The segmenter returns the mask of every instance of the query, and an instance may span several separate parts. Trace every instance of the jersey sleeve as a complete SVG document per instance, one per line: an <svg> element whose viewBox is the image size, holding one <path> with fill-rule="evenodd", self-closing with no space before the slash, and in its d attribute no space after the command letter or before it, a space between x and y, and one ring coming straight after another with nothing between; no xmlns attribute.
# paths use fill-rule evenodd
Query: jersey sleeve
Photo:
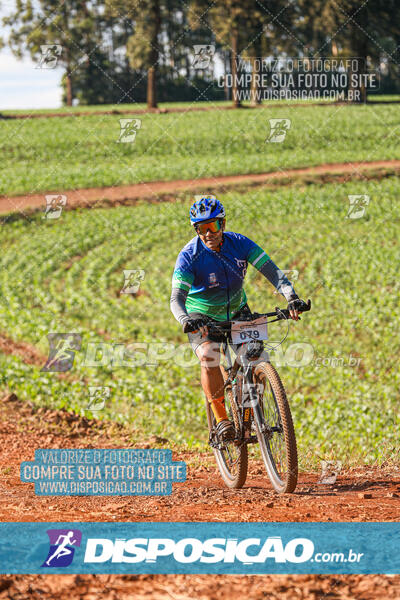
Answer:
<svg viewBox="0 0 400 600"><path fill-rule="evenodd" d="M194 276L193 267L191 262L190 257L186 252L180 252L177 259L174 270L172 278L172 288L176 288L185 290L189 291L192 285L194 280Z"/></svg>
<svg viewBox="0 0 400 600"><path fill-rule="evenodd" d="M243 236L244 240L243 241L245 249L247 261L259 270L270 258L266 252L258 245L247 237Z"/></svg>
<svg viewBox="0 0 400 600"><path fill-rule="evenodd" d="M280 270L265 251L253 241L248 238L247 237L245 243L247 246L247 261L253 265L257 270L261 272L288 301L292 298L297 296L295 291L291 283L286 276L284 272Z"/></svg>

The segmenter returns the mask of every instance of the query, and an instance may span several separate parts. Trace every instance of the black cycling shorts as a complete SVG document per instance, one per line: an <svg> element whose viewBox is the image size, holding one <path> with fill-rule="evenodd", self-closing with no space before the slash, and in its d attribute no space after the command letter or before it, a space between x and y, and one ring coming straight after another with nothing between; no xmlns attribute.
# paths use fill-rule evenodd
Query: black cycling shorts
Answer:
<svg viewBox="0 0 400 600"><path fill-rule="evenodd" d="M188 338L194 352L203 342L215 342L222 343L225 339L224 335L213 332L208 332L208 334L202 337L199 329L198 332L188 333ZM252 315L247 302L239 311L232 316L232 319L242 320L244 316ZM218 325L218 321L200 312L191 312L187 314L192 318L202 318L210 322ZM242 344L230 344L237 354L238 347Z"/></svg>

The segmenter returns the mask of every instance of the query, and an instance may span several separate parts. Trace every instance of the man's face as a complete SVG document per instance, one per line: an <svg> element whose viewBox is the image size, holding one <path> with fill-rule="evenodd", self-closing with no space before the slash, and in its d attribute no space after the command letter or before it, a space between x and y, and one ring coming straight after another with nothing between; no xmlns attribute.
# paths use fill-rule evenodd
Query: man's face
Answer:
<svg viewBox="0 0 400 600"><path fill-rule="evenodd" d="M217 232L213 233L210 228L207 228L206 232L202 234L199 230L197 232L199 236L205 245L211 250L216 251L218 248L222 240L223 234L225 227L225 219L223 219L221 228ZM208 222L209 223L218 221L218 219L211 219L213 220L203 222L201 227L205 228Z"/></svg>

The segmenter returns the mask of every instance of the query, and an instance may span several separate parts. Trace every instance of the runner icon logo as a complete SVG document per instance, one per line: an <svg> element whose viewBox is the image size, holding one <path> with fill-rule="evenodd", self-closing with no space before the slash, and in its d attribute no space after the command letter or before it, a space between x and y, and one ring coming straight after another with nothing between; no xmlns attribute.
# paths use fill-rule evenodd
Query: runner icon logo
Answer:
<svg viewBox="0 0 400 600"><path fill-rule="evenodd" d="M135 141L137 132L141 127L141 123L142 123L141 119L129 118L119 118L120 128L120 134L117 143L132 143Z"/></svg>
<svg viewBox="0 0 400 600"><path fill-rule="evenodd" d="M291 124L291 120L286 118L280 119L275 118L273 119L269 119L270 127L270 131L269 135L266 140L267 143L271 142L276 143L280 143L284 141L288 130L290 129Z"/></svg>
<svg viewBox="0 0 400 600"><path fill-rule="evenodd" d="M74 546L77 547L81 546L82 534L80 530L68 529L48 529L47 533L49 537L50 546L48 554L44 562L40 567L51 568L67 567L71 564L74 556L75 550Z"/></svg>
<svg viewBox="0 0 400 600"><path fill-rule="evenodd" d="M106 402L110 397L110 387L106 386L89 386L89 402L87 406L86 405L86 410L94 411L98 411L104 409Z"/></svg>
<svg viewBox="0 0 400 600"><path fill-rule="evenodd" d="M298 281L299 277L299 271L295 269L284 269L279 271L278 275L279 277L279 282L277 288L273 293L276 294L281 294L285 295L285 293L291 293L291 287L284 283L287 279L291 282Z"/></svg>
<svg viewBox="0 0 400 600"><path fill-rule="evenodd" d="M58 194L54 195L45 195L46 203L46 208L44 218L49 219L58 219L61 215L63 209L66 205L67 201L67 196Z"/></svg>
<svg viewBox="0 0 400 600"><path fill-rule="evenodd" d="M347 218L356 219L363 217L365 213L367 207L370 201L370 197L367 195L348 195L349 202L350 204L347 215Z"/></svg>
<svg viewBox="0 0 400 600"><path fill-rule="evenodd" d="M137 294L139 290L140 285L143 280L145 276L145 271L142 269L136 269L132 270L123 270L124 276L124 282L123 287L120 292L120 294Z"/></svg>
<svg viewBox="0 0 400 600"><path fill-rule="evenodd" d="M195 69L205 69L209 67L215 53L215 45L210 45L205 44L201 45L193 45L194 53L194 57L192 65Z"/></svg>
<svg viewBox="0 0 400 600"><path fill-rule="evenodd" d="M35 68L38 69L52 69L56 68L59 59L62 53L62 46L58 44L46 44L40 46L41 51L41 55L38 64Z"/></svg>
<svg viewBox="0 0 400 600"><path fill-rule="evenodd" d="M71 369L73 365L75 356L75 352L80 350L81 346L81 335L76 333L49 333L47 337L50 346L48 359L41 371L48 372L65 372Z"/></svg>

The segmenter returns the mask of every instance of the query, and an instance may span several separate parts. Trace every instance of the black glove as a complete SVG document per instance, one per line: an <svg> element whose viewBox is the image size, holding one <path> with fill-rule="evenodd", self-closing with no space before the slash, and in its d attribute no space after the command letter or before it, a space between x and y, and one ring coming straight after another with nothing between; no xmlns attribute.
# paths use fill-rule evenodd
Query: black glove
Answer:
<svg viewBox="0 0 400 600"><path fill-rule="evenodd" d="M297 296L292 296L290 300L288 302L288 310L292 310L294 309L300 312L304 311L304 310L309 308L306 302L302 300Z"/></svg>
<svg viewBox="0 0 400 600"><path fill-rule="evenodd" d="M188 317L188 319L184 321L182 325L184 334L185 333L189 333L198 330L200 327L208 325L205 319L201 318L196 318L198 319Z"/></svg>

